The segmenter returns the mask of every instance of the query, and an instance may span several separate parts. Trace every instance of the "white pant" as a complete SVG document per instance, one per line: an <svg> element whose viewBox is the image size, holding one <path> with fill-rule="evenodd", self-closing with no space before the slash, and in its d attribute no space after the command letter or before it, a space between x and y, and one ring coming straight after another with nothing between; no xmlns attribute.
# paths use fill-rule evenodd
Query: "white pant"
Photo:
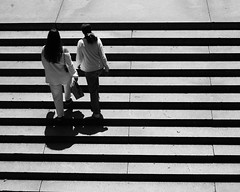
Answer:
<svg viewBox="0 0 240 192"><path fill-rule="evenodd" d="M67 84L63 85L62 84L56 85L51 85L50 83L50 87L52 95L54 102L55 107L57 112L57 116L59 117L63 117L64 116L64 112L63 97L63 91L62 86L64 87L65 97L65 101L69 100L71 97L71 89L70 91L71 79Z"/></svg>

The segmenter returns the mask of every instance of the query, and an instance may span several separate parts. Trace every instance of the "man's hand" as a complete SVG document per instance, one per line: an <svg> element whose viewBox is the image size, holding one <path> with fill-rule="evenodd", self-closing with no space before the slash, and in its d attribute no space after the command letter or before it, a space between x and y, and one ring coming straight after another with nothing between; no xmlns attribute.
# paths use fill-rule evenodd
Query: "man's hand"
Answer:
<svg viewBox="0 0 240 192"><path fill-rule="evenodd" d="M109 73L109 69L108 65L104 67L104 71L107 73Z"/></svg>

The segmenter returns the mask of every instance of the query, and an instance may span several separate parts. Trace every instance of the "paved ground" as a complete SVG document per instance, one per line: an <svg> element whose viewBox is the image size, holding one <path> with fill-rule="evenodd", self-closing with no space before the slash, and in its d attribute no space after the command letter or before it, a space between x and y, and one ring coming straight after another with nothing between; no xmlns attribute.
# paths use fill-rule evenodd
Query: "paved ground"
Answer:
<svg viewBox="0 0 240 192"><path fill-rule="evenodd" d="M240 13L239 8L240 4L240 0L152 0L148 1L144 0L100 0L102 1L94 0L18 0L1 0L0 11L0 23L12 23L21 22L25 23L32 22L34 23L43 22L103 22L166 22L213 22L226 21L224 22L236 21L240 21Z"/></svg>

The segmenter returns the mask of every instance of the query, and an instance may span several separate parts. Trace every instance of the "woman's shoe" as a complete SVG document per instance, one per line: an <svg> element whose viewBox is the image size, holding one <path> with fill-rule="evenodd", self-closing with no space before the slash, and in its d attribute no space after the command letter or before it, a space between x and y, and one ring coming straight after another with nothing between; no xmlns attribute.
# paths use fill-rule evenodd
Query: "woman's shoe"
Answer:
<svg viewBox="0 0 240 192"><path fill-rule="evenodd" d="M54 118L54 121L56 125L61 125L63 123L65 118L64 117L63 115L62 117L58 117Z"/></svg>

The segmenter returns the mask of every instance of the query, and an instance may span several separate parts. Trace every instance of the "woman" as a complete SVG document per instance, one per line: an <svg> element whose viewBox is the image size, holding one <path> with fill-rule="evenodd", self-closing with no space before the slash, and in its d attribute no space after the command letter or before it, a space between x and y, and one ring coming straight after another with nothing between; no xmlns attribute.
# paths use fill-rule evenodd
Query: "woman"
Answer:
<svg viewBox="0 0 240 192"><path fill-rule="evenodd" d="M82 31L84 35L84 38L79 40L77 46L76 62L78 66L81 70L85 72L85 74L90 94L91 104L91 109L93 113L92 118L97 119L102 119L103 117L101 113L99 102L99 77L103 70L104 70L109 73L109 68L107 64L107 59L105 54L103 50L103 46L101 40L92 33L91 25L89 24L83 24L81 27Z"/></svg>
<svg viewBox="0 0 240 192"><path fill-rule="evenodd" d="M49 83L54 102L55 107L57 112L57 117L56 119L60 121L64 118L63 93L62 86L64 86L65 96L66 105L69 106L72 102L71 95L70 86L72 82L72 76L76 80L78 79L78 75L76 70L74 69L72 60L70 54L66 48L63 48L61 40L60 35L57 29L51 29L48 34L47 41L46 45L42 48L41 58L43 66L45 70L45 77L46 83Z"/></svg>

